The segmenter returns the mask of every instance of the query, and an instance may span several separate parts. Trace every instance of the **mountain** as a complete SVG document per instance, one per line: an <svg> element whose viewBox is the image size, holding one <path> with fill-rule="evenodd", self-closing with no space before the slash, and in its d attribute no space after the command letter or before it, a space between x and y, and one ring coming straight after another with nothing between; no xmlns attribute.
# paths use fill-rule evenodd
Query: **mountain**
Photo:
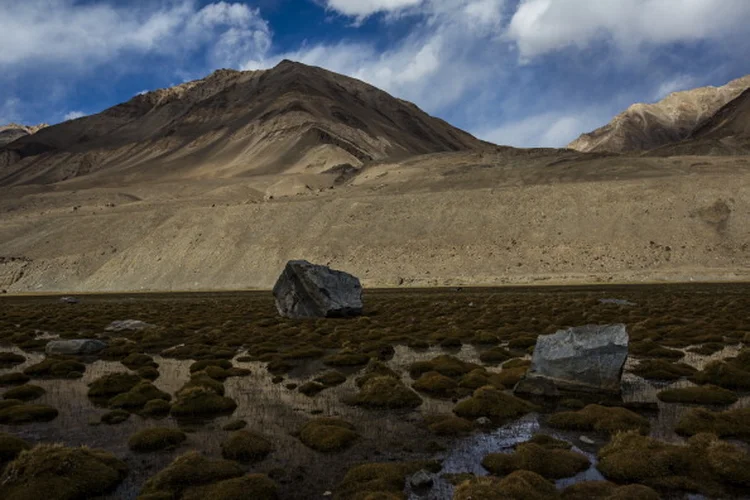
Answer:
<svg viewBox="0 0 750 500"><path fill-rule="evenodd" d="M43 124L32 126L28 126L12 123L0 126L0 148L20 138L35 133L49 125Z"/></svg>
<svg viewBox="0 0 750 500"><path fill-rule="evenodd" d="M320 173L343 164L356 168L368 163L428 153L487 148L491 146L406 102L363 82L315 67L284 60L271 70L249 71L220 70L203 79L140 95L100 113L46 128L31 136L22 137L0 149L0 185L47 184L82 177L99 182L124 182L226 177L289 173Z"/></svg>
<svg viewBox="0 0 750 500"><path fill-rule="evenodd" d="M608 152L621 153L646 151L687 139L696 127L712 117L715 113L750 87L750 75L729 82L726 86L717 87L711 86L673 93L657 103L651 104L638 103L631 106L606 125L589 133L582 134L579 138L569 144L568 148L584 152Z"/></svg>

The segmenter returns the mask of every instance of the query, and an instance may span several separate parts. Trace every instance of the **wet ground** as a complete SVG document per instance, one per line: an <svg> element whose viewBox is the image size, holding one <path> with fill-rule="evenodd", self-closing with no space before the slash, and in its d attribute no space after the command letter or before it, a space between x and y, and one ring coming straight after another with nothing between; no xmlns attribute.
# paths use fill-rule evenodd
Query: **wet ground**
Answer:
<svg viewBox="0 0 750 500"><path fill-rule="evenodd" d="M280 487L281 498L323 498L334 490L348 468L356 463L434 459L443 461L431 490L407 493L411 498L450 499L454 488L441 474L448 473L487 474L480 462L487 453L506 451L540 431L567 440L593 461L590 469L574 477L556 481L560 488L578 481L603 479L595 467L597 450L609 441L607 435L587 435L595 444L583 443L580 432L556 431L545 426L545 414L532 413L499 428L459 438L438 437L429 432L422 423L425 415L450 414L455 402L422 395L423 404L415 410L371 410L348 405L342 401L356 392L355 376L363 367L338 368L349 376L345 383L309 397L287 387L291 383L300 385L329 368L319 359L296 361L281 383L275 383L264 361L237 361L253 352L253 335L262 335L264 343L278 335L280 353L300 342L314 346L315 339L336 336L335 342L324 341L325 352L358 344L357 335L393 345L396 352L385 361L411 386L408 365L446 353L480 365L479 354L493 345L471 343L478 331L492 334L496 325L499 346L520 335L547 333L572 323L623 322L637 331L655 311L674 320L666 325L710 324L718 313L732 316L720 327L735 332L723 348L708 356L688 352L681 361L700 369L709 361L737 355L748 326L750 286L702 285L601 288L410 291L368 291L366 320L326 320L297 323L275 319L269 293L194 294L80 297L80 304L61 304L56 297L16 297L0 299L0 320L4 341L0 351L22 353L28 360L22 365L0 370L0 374L18 371L45 358L41 350L28 347L31 331L35 339L103 333L103 326L118 319L142 319L168 330L158 348L144 348L159 365L159 376L153 384L172 395L190 378L189 367L193 360L168 358L166 345L191 344L219 345L225 331L231 331L236 354L232 364L252 371L249 375L225 380L226 395L239 405L232 415L199 421L178 421L173 418L145 419L135 414L119 425L98 424L100 416L109 410L94 405L86 396L89 383L107 373L128 371L120 362L90 358L83 379L35 379L30 382L47 390L37 402L58 408L59 416L52 422L0 427L0 431L12 433L34 443L51 442L103 448L126 460L131 470L126 480L108 498L135 499L144 481L187 450L196 449L212 457L221 457L220 445L229 433L220 429L230 420L245 419L249 429L263 433L273 441L277 450L260 463L246 467L250 471L267 473ZM685 380L669 383L651 382L627 372L638 361L630 357L623 380L623 401L656 402L659 410L642 413L651 421L651 436L670 442L684 441L673 431L678 420L692 406L658 402L655 394L663 388L693 385ZM329 454L318 453L306 447L292 434L313 416L339 416L353 423L361 436L350 450ZM137 430L156 426L179 427L189 432L188 439L176 449L147 454L135 454L127 448L128 437ZM464 342L460 348L447 350L435 345L446 336L455 336ZM744 393L731 408L750 408L750 396ZM407 347L415 339L427 340L433 346L420 349ZM633 303L600 303L599 298L627 299ZM193 317L176 319L179 312L201 310ZM668 310L671 295L680 310ZM259 328L275 328L274 321L284 325L270 332ZM661 339L670 339L672 334L662 333ZM489 366L489 371L500 371L501 367ZM543 318L537 311L549 309ZM525 319L523 310L534 316ZM347 332L336 331L343 325Z"/></svg>

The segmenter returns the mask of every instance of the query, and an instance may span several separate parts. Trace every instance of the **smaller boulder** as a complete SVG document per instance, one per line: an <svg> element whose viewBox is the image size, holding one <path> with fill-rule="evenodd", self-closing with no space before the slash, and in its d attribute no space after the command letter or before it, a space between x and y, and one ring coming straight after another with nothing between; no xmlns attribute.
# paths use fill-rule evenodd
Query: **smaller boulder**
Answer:
<svg viewBox="0 0 750 500"><path fill-rule="evenodd" d="M62 303L71 304L77 304L80 302L78 298L69 296L65 296L60 298L60 302Z"/></svg>
<svg viewBox="0 0 750 500"><path fill-rule="evenodd" d="M53 340L47 343L45 350L46 353L52 355L78 355L93 354L99 352L107 347L107 343L96 339L74 339L70 340Z"/></svg>

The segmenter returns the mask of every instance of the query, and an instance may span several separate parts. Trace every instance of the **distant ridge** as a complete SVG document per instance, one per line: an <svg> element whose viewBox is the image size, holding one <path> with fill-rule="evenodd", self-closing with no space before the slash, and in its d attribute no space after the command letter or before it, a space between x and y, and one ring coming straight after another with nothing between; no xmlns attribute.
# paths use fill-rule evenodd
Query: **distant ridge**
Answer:
<svg viewBox="0 0 750 500"><path fill-rule="evenodd" d="M35 133L49 125L45 124L35 125L30 126L13 123L5 125L0 125L0 147L4 146L22 137Z"/></svg>
<svg viewBox="0 0 750 500"><path fill-rule="evenodd" d="M682 141L690 137L695 128L711 118L715 113L750 87L750 75L732 81L721 87L704 87L673 93L657 103L651 104L634 104L603 127L582 135L568 145L569 148L584 152L607 152L622 153L646 151Z"/></svg>

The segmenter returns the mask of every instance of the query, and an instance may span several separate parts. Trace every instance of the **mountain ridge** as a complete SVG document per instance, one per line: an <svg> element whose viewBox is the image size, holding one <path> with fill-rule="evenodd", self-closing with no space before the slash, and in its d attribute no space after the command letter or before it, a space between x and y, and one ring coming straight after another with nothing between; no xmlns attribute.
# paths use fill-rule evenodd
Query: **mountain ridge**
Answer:
<svg viewBox="0 0 750 500"><path fill-rule="evenodd" d="M607 124L591 132L585 133L569 144L568 148L584 152L635 153L654 149L688 139L693 130L724 106L736 98L744 91L750 87L750 74L729 82L725 85L717 87L710 86L675 92L655 103L635 103L616 116Z"/></svg>
<svg viewBox="0 0 750 500"><path fill-rule="evenodd" d="M438 152L490 148L494 146L425 113L413 104L396 98L364 82L318 68L286 60L271 69L252 71L219 70L203 79L143 94L96 114L49 127L32 136L20 138L0 149L0 185L37 183L46 184L94 175L120 180L187 177L236 176L298 172L319 173L342 163L359 167L368 162Z"/></svg>

